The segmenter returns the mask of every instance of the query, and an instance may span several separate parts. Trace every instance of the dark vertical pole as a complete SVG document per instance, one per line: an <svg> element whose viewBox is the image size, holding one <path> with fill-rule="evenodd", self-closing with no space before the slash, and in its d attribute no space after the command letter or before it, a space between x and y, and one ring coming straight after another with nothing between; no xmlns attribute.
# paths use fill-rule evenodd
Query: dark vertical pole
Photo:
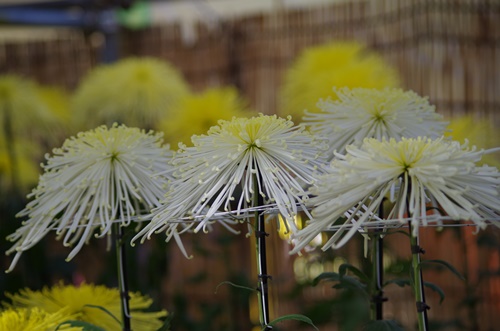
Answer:
<svg viewBox="0 0 500 331"><path fill-rule="evenodd" d="M115 245L117 256L117 262L119 282L119 288L123 323L122 328L123 331L131 331L130 319L129 300L129 296L126 261L126 251L123 239L123 229L120 223L114 223L114 236Z"/></svg>

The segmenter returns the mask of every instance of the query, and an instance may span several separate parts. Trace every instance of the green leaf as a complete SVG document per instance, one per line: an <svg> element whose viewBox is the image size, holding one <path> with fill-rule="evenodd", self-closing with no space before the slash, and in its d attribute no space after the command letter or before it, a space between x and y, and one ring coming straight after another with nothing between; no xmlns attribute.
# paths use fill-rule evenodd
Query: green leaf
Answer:
<svg viewBox="0 0 500 331"><path fill-rule="evenodd" d="M440 302L440 304L444 301L445 297L445 294L443 290L437 285L433 283L429 282L424 282L424 286L429 288L435 292L439 294L440 298L439 304Z"/></svg>
<svg viewBox="0 0 500 331"><path fill-rule="evenodd" d="M361 280L368 284L369 280L369 277L361 271L361 270L350 264L345 263L339 266L339 273L340 277L342 277L346 275L347 271L350 271Z"/></svg>
<svg viewBox="0 0 500 331"><path fill-rule="evenodd" d="M402 327L398 325L396 321L392 320L379 320L375 321L371 321L366 324L363 329L363 331L405 331Z"/></svg>
<svg viewBox="0 0 500 331"><path fill-rule="evenodd" d="M219 283L216 288L214 293L217 293L218 289L221 285L227 284L237 288L239 288L247 290L254 292L257 292L257 289L248 287L246 286L238 285L229 281L224 281L220 283Z"/></svg>
<svg viewBox="0 0 500 331"><path fill-rule="evenodd" d="M315 330L319 331L319 330L313 323L311 319L306 316L299 314L290 314L288 315L282 316L274 320L269 323L270 326L274 326L278 323L287 320L295 320L303 322L308 324L312 326ZM264 328L261 330L265 330L265 326Z"/></svg>
<svg viewBox="0 0 500 331"><path fill-rule="evenodd" d="M333 288L338 289L349 289L358 290L361 292L367 293L366 288L367 290L367 285L361 282L357 279L357 278L349 276L345 276L343 277L342 277L339 283L333 286Z"/></svg>
<svg viewBox="0 0 500 331"><path fill-rule="evenodd" d="M313 286L315 286L320 282L323 280L334 281L339 281L341 277L338 273L332 272L324 272L326 273L322 273L316 277L313 281Z"/></svg>
<svg viewBox="0 0 500 331"><path fill-rule="evenodd" d="M464 280L465 280L464 276L455 268L449 263L443 260L423 260L425 261L421 261L418 267L420 268L424 265L427 264L437 264L441 265L445 267L458 277L459 279Z"/></svg>
<svg viewBox="0 0 500 331"><path fill-rule="evenodd" d="M95 308L100 310L104 312L113 318L120 326L122 325L121 321L108 310L105 308L101 306L95 305L87 304L83 307Z"/></svg>
<svg viewBox="0 0 500 331"><path fill-rule="evenodd" d="M171 322L174 316L173 312L168 314L163 324L157 331L169 331L171 326Z"/></svg>
<svg viewBox="0 0 500 331"><path fill-rule="evenodd" d="M94 325L87 322L74 320L69 320L60 324L56 327L55 331L59 330L60 327L63 326L81 327L84 331L106 331L106 330L100 327Z"/></svg>
<svg viewBox="0 0 500 331"><path fill-rule="evenodd" d="M395 284L399 286L399 287L410 286L411 286L411 280L409 279L403 279L399 278L397 279L393 279L385 282L383 286L385 287L386 286L391 284Z"/></svg>

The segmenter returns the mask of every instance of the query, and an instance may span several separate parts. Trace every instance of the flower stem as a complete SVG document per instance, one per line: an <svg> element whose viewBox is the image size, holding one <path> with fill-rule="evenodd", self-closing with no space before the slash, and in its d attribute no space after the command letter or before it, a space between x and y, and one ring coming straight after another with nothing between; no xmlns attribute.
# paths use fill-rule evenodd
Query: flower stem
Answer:
<svg viewBox="0 0 500 331"><path fill-rule="evenodd" d="M413 233L411 222L409 222L410 240L411 244L412 260L412 282L416 303L417 314L418 322L418 327L419 331L428 331L428 324L427 311L429 308L425 301L424 284L422 275L422 271L420 267L420 253L424 252L422 248L419 245L419 241L418 232L415 236Z"/></svg>
<svg viewBox="0 0 500 331"><path fill-rule="evenodd" d="M115 246L117 257L118 277L121 302L122 318L123 322L122 329L124 331L131 331L130 319L129 300L128 282L126 270L126 253L125 246L123 243L123 229L119 222L113 224L114 230L114 236Z"/></svg>
<svg viewBox="0 0 500 331"><path fill-rule="evenodd" d="M256 247L256 254L258 278L259 304L259 316L261 325L265 331L272 330L272 327L268 325L270 321L269 316L268 282L268 279L272 278L267 273L266 245L265 238L269 235L265 231L265 223L264 216L259 211L255 211L254 218L256 223L255 225ZM254 184L253 207L261 206L264 204L262 196L260 194L256 175L254 178Z"/></svg>

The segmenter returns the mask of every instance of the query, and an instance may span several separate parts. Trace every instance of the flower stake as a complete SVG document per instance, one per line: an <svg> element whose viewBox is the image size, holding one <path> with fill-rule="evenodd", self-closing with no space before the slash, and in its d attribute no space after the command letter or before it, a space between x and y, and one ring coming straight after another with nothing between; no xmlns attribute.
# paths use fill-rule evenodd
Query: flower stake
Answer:
<svg viewBox="0 0 500 331"><path fill-rule="evenodd" d="M118 282L120 294L121 304L121 311L123 319L123 331L131 331L130 320L131 316L130 314L129 295L127 274L126 259L126 250L123 239L123 229L121 225L117 223L113 224L114 238L114 243L116 251L117 257L118 278Z"/></svg>
<svg viewBox="0 0 500 331"><path fill-rule="evenodd" d="M373 259L372 265L374 270L373 274L374 276L374 284L373 289L374 293L372 299L374 306L374 312L373 316L375 320L383 320L383 302L387 301L387 298L384 297L383 290L383 227L377 227L374 232L373 237L373 247L372 251ZM381 220L383 217L383 200L379 207L378 212L378 216Z"/></svg>
<svg viewBox="0 0 500 331"><path fill-rule="evenodd" d="M257 264L257 269L259 284L257 289L259 293L259 308L260 322L264 327L265 331L273 329L269 324L270 320L269 315L268 280L272 277L267 273L267 265L266 244L265 239L269 234L265 232L265 221L263 213L257 210L254 215L255 225L256 250ZM254 194L253 201L254 199L254 206L263 206L264 202L262 196L259 194ZM254 175L254 180L255 192L258 192L258 179Z"/></svg>

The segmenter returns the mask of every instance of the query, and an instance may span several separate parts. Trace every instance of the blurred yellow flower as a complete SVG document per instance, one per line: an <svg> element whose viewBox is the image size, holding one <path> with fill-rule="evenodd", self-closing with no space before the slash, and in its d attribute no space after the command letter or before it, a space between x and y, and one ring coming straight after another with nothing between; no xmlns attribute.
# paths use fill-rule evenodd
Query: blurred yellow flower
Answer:
<svg viewBox="0 0 500 331"><path fill-rule="evenodd" d="M473 145L480 149L482 148L487 149L496 147L500 141L500 132L494 128L491 122L484 118L476 118L470 115L463 116L452 118L448 127L448 130L445 135L457 141L463 142L467 139L470 145ZM500 156L498 152L497 153L485 154L479 164L485 164L499 168L500 168Z"/></svg>
<svg viewBox="0 0 500 331"><path fill-rule="evenodd" d="M172 109L171 113L160 122L157 130L164 132L165 141L171 144L171 146L176 146L180 143L191 145L191 136L206 133L210 127L217 125L219 120L230 120L234 117L245 117L252 116L248 108L247 104L239 94L237 89L233 87L221 87L217 88L210 88L198 94L192 94L185 97L181 100L177 106Z"/></svg>
<svg viewBox="0 0 500 331"><path fill-rule="evenodd" d="M83 331L82 327L73 327L66 325L62 325L58 327L61 323L67 321L73 317L67 313L67 309L60 310L53 313L49 313L41 309L35 307L30 309L23 308L17 309L10 309L0 312L0 330L11 331L55 331L56 329L60 331Z"/></svg>
<svg viewBox="0 0 500 331"><path fill-rule="evenodd" d="M1 179L0 186L0 192L12 192L15 186L18 191L23 194L27 193L37 184L40 173L39 161L34 157L40 153L39 149L32 141L23 138L19 138L11 145L11 149L15 156L14 160L11 160L8 151L4 137L0 137L0 175Z"/></svg>
<svg viewBox="0 0 500 331"><path fill-rule="evenodd" d="M36 83L28 79L12 75L0 76L0 166L1 190L18 190L24 193L33 183L33 178L38 176L38 165L42 160L48 145L54 144L58 135L63 126L62 121L58 115L50 111L48 104L40 94Z"/></svg>
<svg viewBox="0 0 500 331"><path fill-rule="evenodd" d="M37 85L37 92L39 96L45 104L50 112L54 114L59 120L63 127L61 128L62 134L61 136L67 136L70 132L71 117L70 108L70 97L68 93L61 88L55 86L51 86Z"/></svg>
<svg viewBox="0 0 500 331"><path fill-rule="evenodd" d="M12 302L12 307L27 308L38 307L50 313L59 311L67 306L68 314L74 315L74 319L81 320L103 328L108 331L121 331L121 326L116 319L98 307L103 308L112 314L118 319L121 319L121 313L120 294L118 288L110 288L100 285L83 284L78 287L60 284L50 288L46 287L40 291L33 291L29 289L20 290L18 294L11 294L7 293L6 295ZM132 293L131 291L130 296L131 325L133 330L150 331L157 331L162 325L161 318L168 316L165 310L153 312L145 311L151 307L152 299L139 293Z"/></svg>
<svg viewBox="0 0 500 331"><path fill-rule="evenodd" d="M373 52L363 45L354 41L333 42L308 48L303 51L287 70L284 77L284 82L280 92L280 103L279 112L280 116L291 115L295 122L300 122L305 109L311 112L317 111L316 104L319 100L329 97L335 98L332 88L340 88L345 87L354 88L358 87L373 88L397 87L399 79L396 71L392 68L377 54Z"/></svg>
<svg viewBox="0 0 500 331"><path fill-rule="evenodd" d="M58 118L50 111L45 103L38 93L36 84L30 80L13 75L0 76L0 128L2 137L9 133L5 130L10 130L15 137L19 136L24 137L42 137L49 136L53 131L54 127L58 122Z"/></svg>
<svg viewBox="0 0 500 331"><path fill-rule="evenodd" d="M189 93L189 87L178 70L165 61L151 58L126 58L115 63L100 66L95 68L81 81L72 98L72 108L74 112L74 120L79 130L87 130L104 124L109 126L116 122L132 127L133 126L148 129L154 128L158 121L166 115L179 99Z"/></svg>

